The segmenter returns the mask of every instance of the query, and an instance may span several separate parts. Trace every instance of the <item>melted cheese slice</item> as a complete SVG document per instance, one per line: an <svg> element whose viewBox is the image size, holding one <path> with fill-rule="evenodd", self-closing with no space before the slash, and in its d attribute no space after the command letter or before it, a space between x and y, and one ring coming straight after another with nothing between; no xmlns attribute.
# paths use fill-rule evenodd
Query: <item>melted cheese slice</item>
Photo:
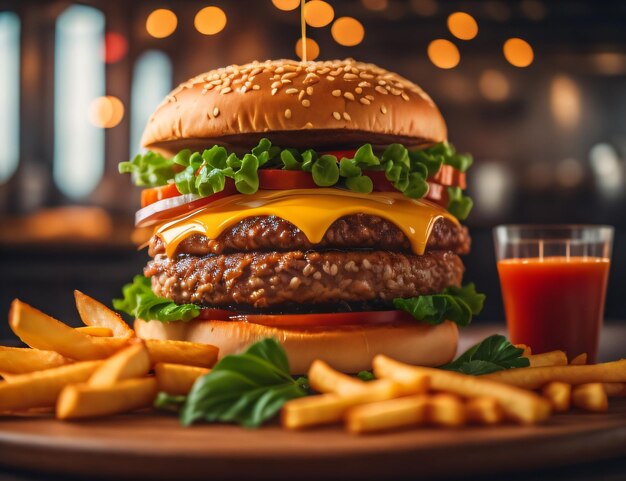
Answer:
<svg viewBox="0 0 626 481"><path fill-rule="evenodd" d="M409 239L414 253L420 255L424 253L427 241L434 224L439 218L447 218L458 224L457 220L448 211L437 205L428 201L411 199L398 192L376 192L368 194L362 194L337 189L319 188L321 189L261 190L252 195L239 194L220 199L190 214L157 226L155 232L164 242L168 258L173 257L181 241L193 234L202 234L211 239L216 239L227 228L248 217L259 216L276 216L288 221L301 230L312 244L319 243L332 223L344 216L361 213L383 218L395 224Z"/></svg>

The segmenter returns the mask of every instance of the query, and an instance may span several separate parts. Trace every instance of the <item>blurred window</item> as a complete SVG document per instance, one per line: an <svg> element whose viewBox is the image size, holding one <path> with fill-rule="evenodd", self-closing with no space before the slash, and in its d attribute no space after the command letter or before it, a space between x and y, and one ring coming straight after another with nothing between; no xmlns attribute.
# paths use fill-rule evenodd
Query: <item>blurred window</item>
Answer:
<svg viewBox="0 0 626 481"><path fill-rule="evenodd" d="M57 18L55 39L54 116L55 125L54 140L54 179L59 189L66 195L75 199L84 197L91 193L98 184L104 171L104 130L89 123L89 110L93 100L105 94L105 70L102 52L104 37L105 19L103 13L94 8L80 5L71 5Z"/></svg>
<svg viewBox="0 0 626 481"><path fill-rule="evenodd" d="M19 160L19 104L20 96L19 92L20 68L20 20L16 13L10 12L0 12L0 147L0 183L7 181L17 168Z"/></svg>
<svg viewBox="0 0 626 481"><path fill-rule="evenodd" d="M142 132L152 113L172 88L172 62L164 52L157 50L148 50L137 59L134 67L131 97L131 131L130 156L132 157L139 152Z"/></svg>

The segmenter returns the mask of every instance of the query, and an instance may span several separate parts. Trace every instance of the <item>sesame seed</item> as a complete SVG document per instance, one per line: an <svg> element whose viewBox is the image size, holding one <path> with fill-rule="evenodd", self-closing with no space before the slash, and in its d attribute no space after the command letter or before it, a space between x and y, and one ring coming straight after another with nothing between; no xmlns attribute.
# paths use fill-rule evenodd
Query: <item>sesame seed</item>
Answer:
<svg viewBox="0 0 626 481"><path fill-rule="evenodd" d="M312 86L310 86L306 88L306 92L308 96L313 95L314 90Z"/></svg>
<svg viewBox="0 0 626 481"><path fill-rule="evenodd" d="M360 94L362 93L363 89L360 87L356 87L355 89L355 93Z"/></svg>
<svg viewBox="0 0 626 481"><path fill-rule="evenodd" d="M241 93L245 93L248 89L248 85L245 85L241 87L240 90Z"/></svg>
<svg viewBox="0 0 626 481"><path fill-rule="evenodd" d="M276 89L280 87L282 85L280 81L276 81L272 83L271 86L272 89Z"/></svg>
<svg viewBox="0 0 626 481"><path fill-rule="evenodd" d="M351 115L350 117L349 113L345 112L343 114L343 118L348 121L352 120L351 119Z"/></svg>
<svg viewBox="0 0 626 481"><path fill-rule="evenodd" d="M366 81L363 81L359 83L359 87L371 87L371 84L370 83Z"/></svg>
<svg viewBox="0 0 626 481"><path fill-rule="evenodd" d="M381 113L385 114L387 113L387 109L383 104L380 108Z"/></svg>
<svg viewBox="0 0 626 481"><path fill-rule="evenodd" d="M372 95L368 95L370 94L366 95L365 94L365 98L366 98L371 101L374 100L374 96Z"/></svg>
<svg viewBox="0 0 626 481"><path fill-rule="evenodd" d="M401 96L405 101L409 101L409 97L404 91L403 93L402 91Z"/></svg>
<svg viewBox="0 0 626 481"><path fill-rule="evenodd" d="M309 73L305 78L305 79L303 82L305 85L312 84L319 82L319 77L313 73Z"/></svg>
<svg viewBox="0 0 626 481"><path fill-rule="evenodd" d="M333 90L332 93L333 96L337 97L341 96L341 90L337 89L338 90Z"/></svg>
<svg viewBox="0 0 626 481"><path fill-rule="evenodd" d="M298 89L296 88L289 88L285 90L286 95L287 94L293 94L298 93Z"/></svg>
<svg viewBox="0 0 626 481"><path fill-rule="evenodd" d="M360 103L361 103L365 105L370 105L371 102L367 99L365 98L361 98L359 99Z"/></svg>
<svg viewBox="0 0 626 481"><path fill-rule="evenodd" d="M304 101L303 99L301 103L303 107L308 107L312 104L311 103L308 99L304 99Z"/></svg>
<svg viewBox="0 0 626 481"><path fill-rule="evenodd" d="M398 96L402 93L401 90L393 88L392 87L391 92L392 94L396 96Z"/></svg>
<svg viewBox="0 0 626 481"><path fill-rule="evenodd" d="M278 91L278 89L277 88L273 88L271 91L271 95L275 95Z"/></svg>
<svg viewBox="0 0 626 481"><path fill-rule="evenodd" d="M258 90L260 89L260 85L256 84L252 86L253 91L254 90Z"/></svg>
<svg viewBox="0 0 626 481"><path fill-rule="evenodd" d="M295 72L289 72L282 75L282 79L291 79L297 76L297 73Z"/></svg>
<svg viewBox="0 0 626 481"><path fill-rule="evenodd" d="M305 94L305 90L301 90L299 93L298 98L299 101L303 101L302 100Z"/></svg>
<svg viewBox="0 0 626 481"><path fill-rule="evenodd" d="M350 100L355 100L355 99L354 95L350 92L345 92L344 95L344 97Z"/></svg>
<svg viewBox="0 0 626 481"><path fill-rule="evenodd" d="M329 74L326 78L327 78L327 80L332 81L336 80L334 79L336 78L330 75Z"/></svg>
<svg viewBox="0 0 626 481"><path fill-rule="evenodd" d="M291 119L292 115L292 113L290 109L286 109L284 113L285 118L290 119Z"/></svg>
<svg viewBox="0 0 626 481"><path fill-rule="evenodd" d="M281 82L283 84L289 84L293 82L289 79L281 79L280 83Z"/></svg>
<svg viewBox="0 0 626 481"><path fill-rule="evenodd" d="M310 129L314 126L313 125L311 122L307 122L304 127L306 128L304 129Z"/></svg>
<svg viewBox="0 0 626 481"><path fill-rule="evenodd" d="M232 88L230 87L226 87L221 89L220 94L223 95L231 92L232 90Z"/></svg>
<svg viewBox="0 0 626 481"><path fill-rule="evenodd" d="M336 111L332 113L332 116L337 120L341 120L341 114L338 112Z"/></svg>
<svg viewBox="0 0 626 481"><path fill-rule="evenodd" d="M381 79L379 81L378 79L378 84L382 86L386 85L387 82L385 80Z"/></svg>
<svg viewBox="0 0 626 481"><path fill-rule="evenodd" d="M343 75L344 80L354 80L358 79L358 76L354 74L350 73L347 73Z"/></svg>
<svg viewBox="0 0 626 481"><path fill-rule="evenodd" d="M220 113L220 111L218 107L215 107L213 110L213 115L214 117L218 117Z"/></svg>
<svg viewBox="0 0 626 481"><path fill-rule="evenodd" d="M375 89L378 92L384 95L387 95L388 93L386 89L381 86L376 86Z"/></svg>

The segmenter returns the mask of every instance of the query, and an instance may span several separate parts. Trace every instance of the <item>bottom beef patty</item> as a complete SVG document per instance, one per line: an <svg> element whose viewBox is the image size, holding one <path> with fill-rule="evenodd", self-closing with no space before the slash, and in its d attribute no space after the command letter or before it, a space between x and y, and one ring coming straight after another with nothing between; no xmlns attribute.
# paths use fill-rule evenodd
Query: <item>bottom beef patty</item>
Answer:
<svg viewBox="0 0 626 481"><path fill-rule="evenodd" d="M366 301L389 301L397 297L409 297L440 292L450 285L460 285L464 268L460 257L449 251L432 251L420 256L386 251L292 251L288 252L247 252L224 255L192 256L184 254L169 260L165 254L157 254L144 270L145 276L152 276L152 288L156 295L181 303L193 303L211 306L249 305L255 308L264 308L292 302L301 303L353 302Z"/></svg>

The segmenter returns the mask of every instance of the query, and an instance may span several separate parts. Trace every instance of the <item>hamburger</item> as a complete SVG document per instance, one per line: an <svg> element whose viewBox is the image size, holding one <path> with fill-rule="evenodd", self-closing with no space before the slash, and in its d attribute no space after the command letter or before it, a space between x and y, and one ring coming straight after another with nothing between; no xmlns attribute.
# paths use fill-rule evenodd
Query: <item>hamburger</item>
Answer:
<svg viewBox="0 0 626 481"><path fill-rule="evenodd" d="M116 308L136 317L134 326L138 337L194 341L219 346L221 356L240 352L258 340L273 336L285 347L292 373L304 373L314 359L322 359L346 373L370 369L373 356L382 353L408 363L435 366L449 362L456 354L459 329L481 310L484 297L471 284L462 286L464 267L460 256L469 252L470 236L462 224L473 204L465 194L465 172L473 162L470 155L457 153L447 141L446 123L433 101L417 84L377 66L348 59L305 63L289 60L275 60L217 69L198 75L174 89L152 115L141 139L147 151L120 165L120 172L129 174L142 190L142 206L136 215L136 226L150 231L148 251L151 258L142 273L123 289L123 298L113 301Z"/></svg>

